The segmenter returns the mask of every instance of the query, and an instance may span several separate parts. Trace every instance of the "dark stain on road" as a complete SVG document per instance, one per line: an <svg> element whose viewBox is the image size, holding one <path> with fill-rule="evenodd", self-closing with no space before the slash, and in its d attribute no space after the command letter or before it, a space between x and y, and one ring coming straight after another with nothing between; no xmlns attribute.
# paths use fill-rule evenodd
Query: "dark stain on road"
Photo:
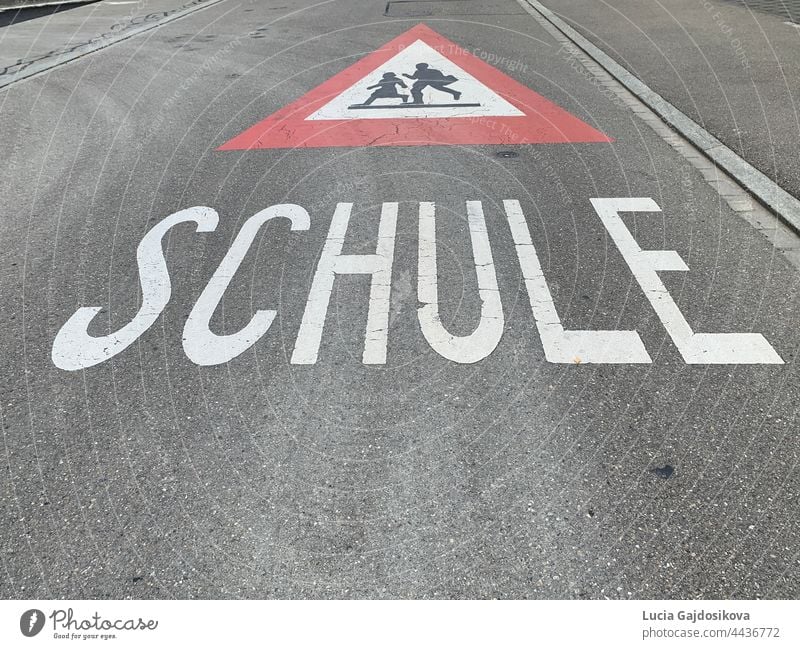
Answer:
<svg viewBox="0 0 800 649"><path fill-rule="evenodd" d="M650 469L651 472L664 479L670 478L673 474L675 470L672 465L667 464L662 467L655 467Z"/></svg>

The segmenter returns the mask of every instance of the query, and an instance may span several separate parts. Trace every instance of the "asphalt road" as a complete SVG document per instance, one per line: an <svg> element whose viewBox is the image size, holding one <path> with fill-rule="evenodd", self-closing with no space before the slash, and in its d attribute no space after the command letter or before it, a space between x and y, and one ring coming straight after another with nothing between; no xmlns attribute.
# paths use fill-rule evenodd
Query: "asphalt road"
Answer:
<svg viewBox="0 0 800 649"><path fill-rule="evenodd" d="M0 264L3 456L0 596L28 598L517 597L544 598L795 598L800 594L798 437L798 271L713 191L700 174L630 111L576 71L550 35L512 0L446 4L402 5L385 17L383 3L350 0L318 4L225 1L0 91L0 215ZM612 139L608 142L461 145L359 146L219 150L220 146L423 21L436 33L479 56ZM689 271L659 273L667 291L695 332L758 332L784 363L716 364L686 362L589 199L650 197L663 211L621 215L642 250L677 250ZM633 354L637 345L596 345L551 363L534 317L529 292L537 274L521 270L526 222L561 324L568 330L637 330L651 363L591 363L585 353ZM124 351L83 370L60 369L52 360L56 335L79 308L103 306L87 333L98 338L134 322L153 321ZM191 213L206 224L178 223L163 239L172 296L163 310L142 302L136 251L146 234L173 213L199 205L217 210L217 227L208 211ZM236 334L262 309L278 311L270 329L239 354L213 336L195 339L195 359L234 355L218 365L198 365L183 352L184 323L213 288L227 288L209 323L214 334ZM314 317L303 318L308 302L325 293L324 268L358 268L328 261L337 243L345 255L373 255L387 245L393 202L398 207L389 273L336 276L314 363ZM430 276L419 272L420 223L430 225L428 202L435 202L439 314L451 336L469 336L482 321L484 328L458 350L451 337L425 336L420 319L431 325ZM278 203L301 206L295 231L283 217L261 226L251 247L234 243L245 221ZM328 234L339 203L353 203L346 235ZM230 249L247 251L239 268L212 277ZM505 201L518 201L525 219L512 229ZM468 224L466 201L481 201L486 231L474 215ZM69 344L59 350L77 363L87 348ZM145 294L164 293L164 278L145 285ZM496 310L481 321L481 300ZM381 301L390 277L391 305ZM364 364L365 343L376 355ZM292 362L299 347L306 363Z"/></svg>

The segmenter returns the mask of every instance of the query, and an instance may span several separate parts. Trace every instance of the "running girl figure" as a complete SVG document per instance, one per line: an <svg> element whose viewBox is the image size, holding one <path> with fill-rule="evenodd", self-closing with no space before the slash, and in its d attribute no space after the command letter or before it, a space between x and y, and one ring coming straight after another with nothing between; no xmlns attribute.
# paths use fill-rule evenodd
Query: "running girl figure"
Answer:
<svg viewBox="0 0 800 649"><path fill-rule="evenodd" d="M372 94L362 105L369 105L377 99L394 98L402 98L404 104L408 101L408 95L400 93L396 87L399 86L403 88L407 88L406 84L392 72L383 73L381 80L376 84L368 87L367 90L376 89Z"/></svg>

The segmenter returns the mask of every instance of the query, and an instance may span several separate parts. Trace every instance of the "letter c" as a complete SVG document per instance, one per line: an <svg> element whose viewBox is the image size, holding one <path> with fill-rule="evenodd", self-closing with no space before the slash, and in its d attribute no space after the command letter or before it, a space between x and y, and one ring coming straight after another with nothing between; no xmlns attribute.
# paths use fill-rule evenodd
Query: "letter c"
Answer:
<svg viewBox="0 0 800 649"><path fill-rule="evenodd" d="M309 230L310 218L306 210L295 204L279 204L260 211L245 222L233 243L194 306L185 324L183 335L183 348L189 359L197 365L206 366L222 364L240 355L258 341L269 329L276 315L275 310L258 310L248 324L237 333L226 335L217 335L210 330L209 323L232 279L262 226L268 221L275 218L286 218L291 222L291 230Z"/></svg>

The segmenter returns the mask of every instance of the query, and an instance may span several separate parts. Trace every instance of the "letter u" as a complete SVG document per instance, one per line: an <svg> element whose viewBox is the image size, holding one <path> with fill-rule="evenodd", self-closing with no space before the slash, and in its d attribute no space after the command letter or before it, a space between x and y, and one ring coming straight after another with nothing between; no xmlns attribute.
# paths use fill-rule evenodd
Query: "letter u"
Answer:
<svg viewBox="0 0 800 649"><path fill-rule="evenodd" d="M469 200L466 204L481 307L479 324L473 332L466 336L454 336L447 331L441 321L439 311L435 216L435 204L431 202L420 203L419 214L418 299L421 304L418 310L418 317L423 334L433 349L443 357L459 363L474 363L488 356L497 346L503 334L504 318L493 259L481 203Z"/></svg>

